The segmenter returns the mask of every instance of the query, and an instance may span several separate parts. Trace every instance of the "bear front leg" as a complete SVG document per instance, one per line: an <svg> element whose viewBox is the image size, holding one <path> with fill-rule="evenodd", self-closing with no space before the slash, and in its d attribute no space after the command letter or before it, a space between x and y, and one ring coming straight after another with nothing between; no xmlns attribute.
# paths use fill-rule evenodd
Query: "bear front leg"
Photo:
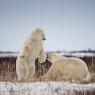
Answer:
<svg viewBox="0 0 95 95"><path fill-rule="evenodd" d="M22 76L20 75L18 75L18 81L20 82L22 80Z"/></svg>
<svg viewBox="0 0 95 95"><path fill-rule="evenodd" d="M46 54L43 49L42 49L39 54L38 60L41 64L42 63L46 61Z"/></svg>
<svg viewBox="0 0 95 95"><path fill-rule="evenodd" d="M33 80L33 79L35 75L35 62L33 62L29 64L29 80Z"/></svg>

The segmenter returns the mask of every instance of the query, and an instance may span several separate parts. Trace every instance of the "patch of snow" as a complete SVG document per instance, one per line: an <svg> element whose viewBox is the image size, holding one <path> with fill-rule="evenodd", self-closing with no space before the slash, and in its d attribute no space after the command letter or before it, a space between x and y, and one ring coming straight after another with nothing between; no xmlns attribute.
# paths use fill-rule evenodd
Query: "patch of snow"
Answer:
<svg viewBox="0 0 95 95"><path fill-rule="evenodd" d="M81 94L84 95L86 95L86 91L90 91L89 93L91 94L87 94L88 95L95 95L95 93L93 94L92 93L93 90L94 92L95 88L95 83L83 84L79 84L67 82L40 82L24 83L18 83L4 82L0 82L0 95L59 95L63 94L64 95L78 95L75 93L81 93L79 92L83 93L81 92L85 93L85 94Z"/></svg>
<svg viewBox="0 0 95 95"><path fill-rule="evenodd" d="M59 55L74 56L79 57L84 57L85 56L90 57L95 56L95 53L89 52L86 53L82 52L68 52L62 51L64 52L52 52L55 53ZM17 57L19 52L0 52L0 57Z"/></svg>
<svg viewBox="0 0 95 95"><path fill-rule="evenodd" d="M56 54L69 56L82 57L86 57L84 56L88 57L91 57L95 56L95 53L84 53L80 52L82 53L76 52L76 53L64 52L60 52L62 53L58 53Z"/></svg>
<svg viewBox="0 0 95 95"><path fill-rule="evenodd" d="M4 53L0 53L0 57L17 57L18 56L18 52L12 52L10 53L6 52L2 52Z"/></svg>

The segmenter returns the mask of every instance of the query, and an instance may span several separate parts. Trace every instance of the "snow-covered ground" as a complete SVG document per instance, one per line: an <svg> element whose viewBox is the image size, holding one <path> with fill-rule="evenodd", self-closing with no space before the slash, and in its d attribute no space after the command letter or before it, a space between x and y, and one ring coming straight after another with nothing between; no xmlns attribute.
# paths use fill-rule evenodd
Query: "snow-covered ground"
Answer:
<svg viewBox="0 0 95 95"><path fill-rule="evenodd" d="M95 56L95 52L91 53L93 52L85 52L87 53L83 52L76 52L78 51L74 52L68 52L62 51L58 52L54 51L56 52L52 52L60 55L72 56L81 57L88 56L86 57L91 57ZM0 57L17 57L19 53L20 52L0 52Z"/></svg>
<svg viewBox="0 0 95 95"><path fill-rule="evenodd" d="M0 95L95 95L95 83L93 84L89 83L91 84L79 84L67 82L40 82L24 83L16 83L4 82L0 82Z"/></svg>
<svg viewBox="0 0 95 95"><path fill-rule="evenodd" d="M0 57L17 57L18 56L18 52L0 52Z"/></svg>
<svg viewBox="0 0 95 95"><path fill-rule="evenodd" d="M82 57L86 57L84 56L89 57L94 57L95 55L95 53L89 53L91 52L86 53L82 52L73 52L75 53L69 52L61 52L56 54L69 56Z"/></svg>

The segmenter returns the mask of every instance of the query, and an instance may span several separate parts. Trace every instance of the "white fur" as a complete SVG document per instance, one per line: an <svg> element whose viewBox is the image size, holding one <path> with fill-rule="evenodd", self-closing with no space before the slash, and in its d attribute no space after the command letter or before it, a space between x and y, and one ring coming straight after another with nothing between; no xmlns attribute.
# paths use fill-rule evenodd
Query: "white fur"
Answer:
<svg viewBox="0 0 95 95"><path fill-rule="evenodd" d="M53 63L54 63L62 59L66 59L67 58L60 55L58 55L54 53L48 53L47 56L49 60Z"/></svg>
<svg viewBox="0 0 95 95"><path fill-rule="evenodd" d="M52 79L50 78L56 79L58 75L59 80L60 79L70 80L73 81L82 81L88 79L88 77L87 79L88 75L90 80L90 74L87 67L85 62L82 60L78 58L72 57L69 58L60 56L58 55L52 54L48 54L48 57L51 62L53 62L52 66L51 67L44 77L47 78Z"/></svg>
<svg viewBox="0 0 95 95"><path fill-rule="evenodd" d="M45 38L43 30L39 28L35 29L34 29L31 35L27 38L22 46L22 48L18 57L16 61L16 71L18 78L19 81L23 80L27 80L30 76L31 79L34 75L35 73L35 62L36 58L38 58L40 63L44 62L46 60L46 56L43 48L43 41L41 41Z"/></svg>

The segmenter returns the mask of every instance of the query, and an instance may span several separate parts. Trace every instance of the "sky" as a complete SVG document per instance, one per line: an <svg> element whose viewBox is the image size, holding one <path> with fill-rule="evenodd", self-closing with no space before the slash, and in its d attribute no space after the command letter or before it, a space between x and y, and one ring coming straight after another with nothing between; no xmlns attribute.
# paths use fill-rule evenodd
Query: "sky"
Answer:
<svg viewBox="0 0 95 95"><path fill-rule="evenodd" d="M33 29L38 27L42 28L45 32L46 37L46 41L44 43L44 47L46 51L66 50L71 50L69 51L75 50L79 50L91 48L91 49L95 49L95 0L0 0L0 50L3 51L20 51L20 48L25 39L31 33Z"/></svg>

